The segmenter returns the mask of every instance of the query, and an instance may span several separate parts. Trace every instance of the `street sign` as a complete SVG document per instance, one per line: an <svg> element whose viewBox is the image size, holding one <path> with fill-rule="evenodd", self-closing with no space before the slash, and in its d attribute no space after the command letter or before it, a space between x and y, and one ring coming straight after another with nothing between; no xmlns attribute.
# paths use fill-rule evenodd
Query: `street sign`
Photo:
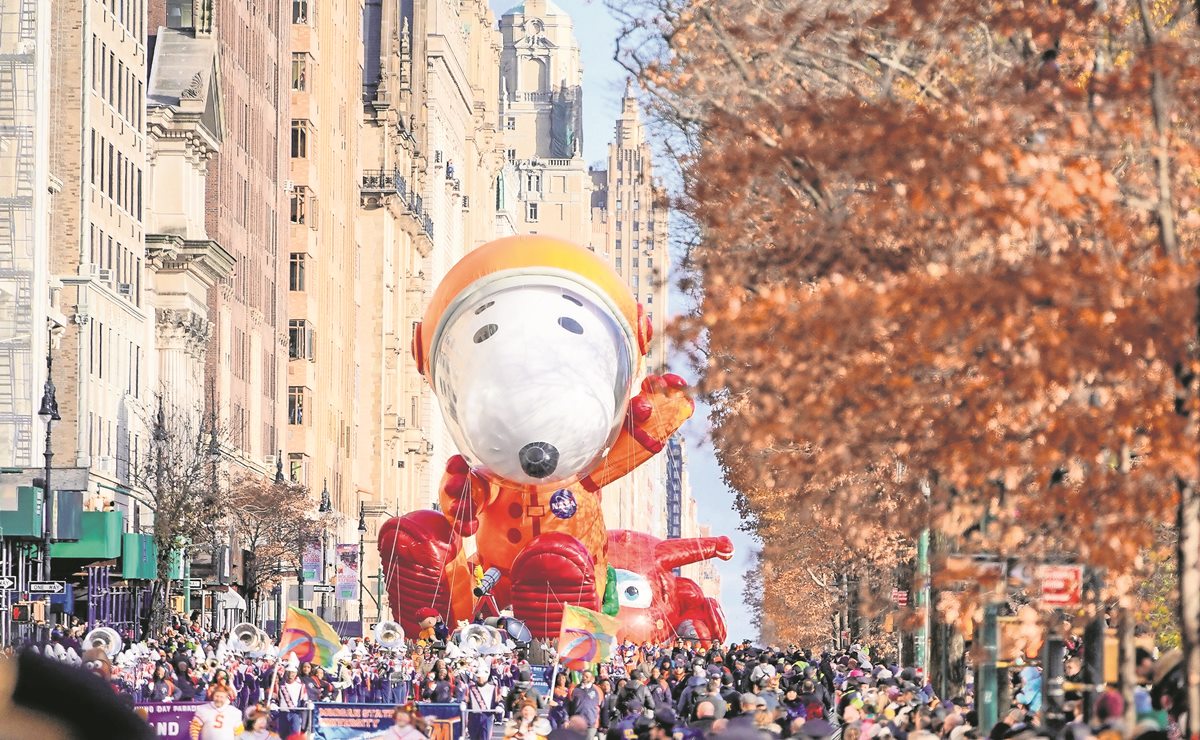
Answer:
<svg viewBox="0 0 1200 740"><path fill-rule="evenodd" d="M16 579L10 576L0 576L0 591L10 591L16 589Z"/></svg>
<svg viewBox="0 0 1200 740"><path fill-rule="evenodd" d="M313 593L333 593L335 589L333 585L323 584L313 584L312 589Z"/></svg>
<svg viewBox="0 0 1200 740"><path fill-rule="evenodd" d="M199 578L192 578L188 580L189 588L195 590L200 590L203 586L202 580Z"/></svg>
<svg viewBox="0 0 1200 740"><path fill-rule="evenodd" d="M64 581L31 581L29 584L29 589L30 594L60 594L64 593L66 589L66 585Z"/></svg>
<svg viewBox="0 0 1200 740"><path fill-rule="evenodd" d="M893 603L900 607L906 607L908 603L908 597L909 595L907 591L899 588L894 588L891 596Z"/></svg>
<svg viewBox="0 0 1200 740"><path fill-rule="evenodd" d="M1041 598L1043 606L1049 606L1058 608L1079 606L1082 602L1083 570L1082 565L1042 565L1037 567L1037 577L1041 585Z"/></svg>

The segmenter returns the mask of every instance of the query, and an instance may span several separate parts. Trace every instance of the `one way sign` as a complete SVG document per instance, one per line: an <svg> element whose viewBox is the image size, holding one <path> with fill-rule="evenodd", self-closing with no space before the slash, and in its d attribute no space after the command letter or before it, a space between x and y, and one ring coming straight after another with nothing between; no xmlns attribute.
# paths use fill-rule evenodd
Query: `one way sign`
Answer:
<svg viewBox="0 0 1200 740"><path fill-rule="evenodd" d="M66 586L65 581L31 581L29 584L29 592L32 594L61 594L65 592Z"/></svg>
<svg viewBox="0 0 1200 740"><path fill-rule="evenodd" d="M16 589L16 579L10 576L0 576L0 591L10 591Z"/></svg>

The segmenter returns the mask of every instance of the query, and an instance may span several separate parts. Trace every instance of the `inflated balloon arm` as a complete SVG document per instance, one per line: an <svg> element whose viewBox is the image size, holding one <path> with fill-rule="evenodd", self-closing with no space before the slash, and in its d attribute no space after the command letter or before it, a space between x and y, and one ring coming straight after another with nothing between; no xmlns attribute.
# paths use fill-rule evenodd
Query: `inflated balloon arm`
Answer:
<svg viewBox="0 0 1200 740"><path fill-rule="evenodd" d="M716 537L679 538L660 541L655 547L655 558L662 571L670 571L680 567L715 558L728 561L733 557L734 549L732 541L726 535Z"/></svg>
<svg viewBox="0 0 1200 740"><path fill-rule="evenodd" d="M455 455L448 460L440 491L440 501L442 512L456 532L464 536L473 536L479 528L478 513L493 495L492 487L484 477L472 470L468 462L460 455Z"/></svg>
<svg viewBox="0 0 1200 740"><path fill-rule="evenodd" d="M621 432L609 451L593 472L579 481L585 489L594 492L634 470L664 448L668 440L694 412L694 402L687 393L688 385L684 379L674 373L660 376L650 375L643 380L640 393L630 401L626 419Z"/></svg>

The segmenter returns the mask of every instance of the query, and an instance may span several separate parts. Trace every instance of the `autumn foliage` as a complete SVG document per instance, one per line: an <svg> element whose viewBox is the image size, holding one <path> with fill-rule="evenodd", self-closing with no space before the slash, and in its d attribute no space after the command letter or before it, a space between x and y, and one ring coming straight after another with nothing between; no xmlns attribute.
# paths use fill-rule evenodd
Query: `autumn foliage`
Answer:
<svg viewBox="0 0 1200 740"><path fill-rule="evenodd" d="M808 573L846 562L877 573L911 557L911 543L926 526L947 535L963 550L1026 559L1069 557L1106 568L1116 593L1131 593L1158 525L1174 521L1180 490L1199 478L1195 404L1197 252L1200 241L1200 7L1190 1L1098 0L1086 2L665 0L631 13L621 58L639 74L660 113L689 145L682 204L699 228L691 259L701 306L681 330L694 344L714 413L718 457L764 543L766 617L787 624L794 614L829 608Z"/></svg>

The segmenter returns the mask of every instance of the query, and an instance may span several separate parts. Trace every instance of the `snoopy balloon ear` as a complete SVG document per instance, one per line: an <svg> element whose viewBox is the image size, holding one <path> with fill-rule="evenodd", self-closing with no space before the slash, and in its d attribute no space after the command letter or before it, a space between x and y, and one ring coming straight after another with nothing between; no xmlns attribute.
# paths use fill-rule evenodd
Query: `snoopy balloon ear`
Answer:
<svg viewBox="0 0 1200 740"><path fill-rule="evenodd" d="M419 372L423 376L426 374L422 336L422 322L417 322L414 328L411 346L411 351Z"/></svg>
<svg viewBox="0 0 1200 740"><path fill-rule="evenodd" d="M637 308L638 314L638 334L639 350L643 356L648 354L650 344L653 338L653 325L650 317L646 314L644 306L639 303Z"/></svg>

